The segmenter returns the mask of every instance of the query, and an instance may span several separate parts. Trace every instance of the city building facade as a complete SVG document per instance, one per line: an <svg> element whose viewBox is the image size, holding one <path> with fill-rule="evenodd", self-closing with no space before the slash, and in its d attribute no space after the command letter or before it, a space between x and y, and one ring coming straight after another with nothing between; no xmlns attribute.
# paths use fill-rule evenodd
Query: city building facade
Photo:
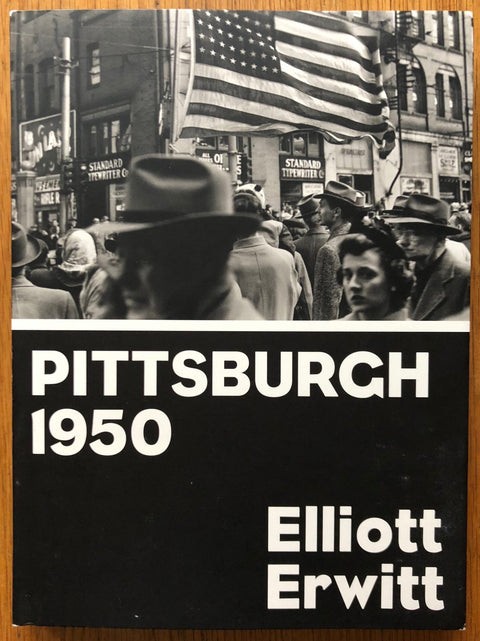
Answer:
<svg viewBox="0 0 480 641"><path fill-rule="evenodd" d="M280 210L285 203L295 204L303 195L321 193L328 180L340 180L366 193L368 202L387 208L398 194L419 191L451 201L470 202L471 182L473 99L473 19L471 13L435 11L423 12L342 12L342 18L358 24L362 31L379 37L384 83L397 136L397 145L387 158L383 159L369 137L334 146L315 131L299 131L280 137L244 136L176 139L175 102L184 99L188 73L188 48L180 40L174 11L66 10L58 11L16 12L12 17L11 59L12 123L12 208L23 225L39 224L45 228L59 217L61 182L61 123L63 82L68 68L70 80L70 157L83 163L85 181L69 197L69 214L81 226L88 226L94 218L119 218L124 206L124 188L131 156L152 152L189 153L233 172L232 182L255 182L261 184L273 209ZM70 60L62 58L62 39L71 39ZM32 206L20 190L33 191Z"/></svg>

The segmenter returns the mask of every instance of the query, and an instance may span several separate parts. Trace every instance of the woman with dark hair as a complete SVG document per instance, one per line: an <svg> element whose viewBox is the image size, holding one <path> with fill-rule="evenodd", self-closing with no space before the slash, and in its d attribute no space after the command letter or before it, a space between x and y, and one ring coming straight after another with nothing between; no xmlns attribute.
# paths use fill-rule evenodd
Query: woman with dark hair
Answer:
<svg viewBox="0 0 480 641"><path fill-rule="evenodd" d="M375 228L366 228L360 233L346 235L339 248L341 267L338 273L338 281L343 287L345 297L352 311L342 320L404 320L408 318L406 304L413 282L413 273L410 269L404 253L389 233Z"/></svg>

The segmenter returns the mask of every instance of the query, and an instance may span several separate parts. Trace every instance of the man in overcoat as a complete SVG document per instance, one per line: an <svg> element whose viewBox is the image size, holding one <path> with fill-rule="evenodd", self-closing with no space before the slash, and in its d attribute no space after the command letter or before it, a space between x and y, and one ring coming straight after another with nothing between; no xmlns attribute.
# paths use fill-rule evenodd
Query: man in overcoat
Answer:
<svg viewBox="0 0 480 641"><path fill-rule="evenodd" d="M343 237L355 228L360 222L364 214L363 208L359 209L357 205L358 192L346 184L335 181L328 182L320 200L320 209L321 223L329 229L330 233L328 240L318 251L315 263L313 285L313 320L334 320L346 314L349 310L346 304L341 305L342 299L342 289L337 280L337 272L340 267L340 261L338 247Z"/></svg>
<svg viewBox="0 0 480 641"><path fill-rule="evenodd" d="M460 313L469 305L470 271L469 264L457 257L446 244L446 237L461 233L457 228L448 225L449 207L446 202L424 194L412 194L406 202L403 210L393 211L384 218L392 227L398 244L404 251L408 259L415 262L415 274L416 280L409 303L409 316L414 320L441 320Z"/></svg>
<svg viewBox="0 0 480 641"><path fill-rule="evenodd" d="M69 292L53 289L47 289L36 286L26 278L25 273L26 266L35 261L41 253L41 247L36 238L26 233L23 227L16 222L12 222L12 318L17 319L70 319L79 318L75 303Z"/></svg>
<svg viewBox="0 0 480 641"><path fill-rule="evenodd" d="M296 248L303 258L313 289L314 281L314 272L316 257L319 250L327 241L329 237L328 229L321 223L320 207L319 202L312 194L301 199L297 205L300 211L301 215L308 227L308 230L305 235L295 241Z"/></svg>
<svg viewBox="0 0 480 641"><path fill-rule="evenodd" d="M241 290L244 297L251 301L254 306L266 320L293 320L294 310L301 291L293 257L288 251L269 245L262 234L258 232L254 232L237 240L230 254L229 265ZM235 209L237 212L246 211L255 212L257 207L254 196L241 191L234 196Z"/></svg>

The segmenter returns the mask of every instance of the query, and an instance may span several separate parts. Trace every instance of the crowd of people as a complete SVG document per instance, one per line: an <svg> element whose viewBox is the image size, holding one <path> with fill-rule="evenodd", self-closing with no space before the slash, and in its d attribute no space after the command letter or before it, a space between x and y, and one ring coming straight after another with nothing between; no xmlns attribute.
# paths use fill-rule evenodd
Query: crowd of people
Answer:
<svg viewBox="0 0 480 641"><path fill-rule="evenodd" d="M445 202L429 195L414 193L397 197L392 210L376 211L367 202L364 194L341 182L329 181L321 194L308 195L279 214L273 211L260 184L241 185L233 192L228 175L209 163L187 156L165 156L153 154L132 159L126 190L126 201L122 221L94 220L87 230L72 226L62 238L56 225L44 233L35 228L26 232L20 224L12 221L12 318L96 318L216 320L443 320L468 317L470 272L470 234L471 216L465 204Z"/></svg>

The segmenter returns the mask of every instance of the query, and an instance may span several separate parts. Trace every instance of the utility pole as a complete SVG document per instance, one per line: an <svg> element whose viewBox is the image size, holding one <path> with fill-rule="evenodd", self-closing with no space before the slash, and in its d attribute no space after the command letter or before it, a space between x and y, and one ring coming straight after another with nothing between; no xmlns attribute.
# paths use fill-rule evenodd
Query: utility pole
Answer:
<svg viewBox="0 0 480 641"><path fill-rule="evenodd" d="M228 166L231 180L233 188L235 189L237 185L237 157L236 136L228 136Z"/></svg>
<svg viewBox="0 0 480 641"><path fill-rule="evenodd" d="M60 72L63 77L62 93L61 116L61 128L62 132L61 149L61 175L64 170L64 165L70 157L70 91L71 69L71 42L69 37L64 37L62 43L62 58L60 61ZM65 191L61 189L60 198L60 218L59 222L61 235L66 232L69 209L69 201L70 197L68 193L61 193Z"/></svg>

